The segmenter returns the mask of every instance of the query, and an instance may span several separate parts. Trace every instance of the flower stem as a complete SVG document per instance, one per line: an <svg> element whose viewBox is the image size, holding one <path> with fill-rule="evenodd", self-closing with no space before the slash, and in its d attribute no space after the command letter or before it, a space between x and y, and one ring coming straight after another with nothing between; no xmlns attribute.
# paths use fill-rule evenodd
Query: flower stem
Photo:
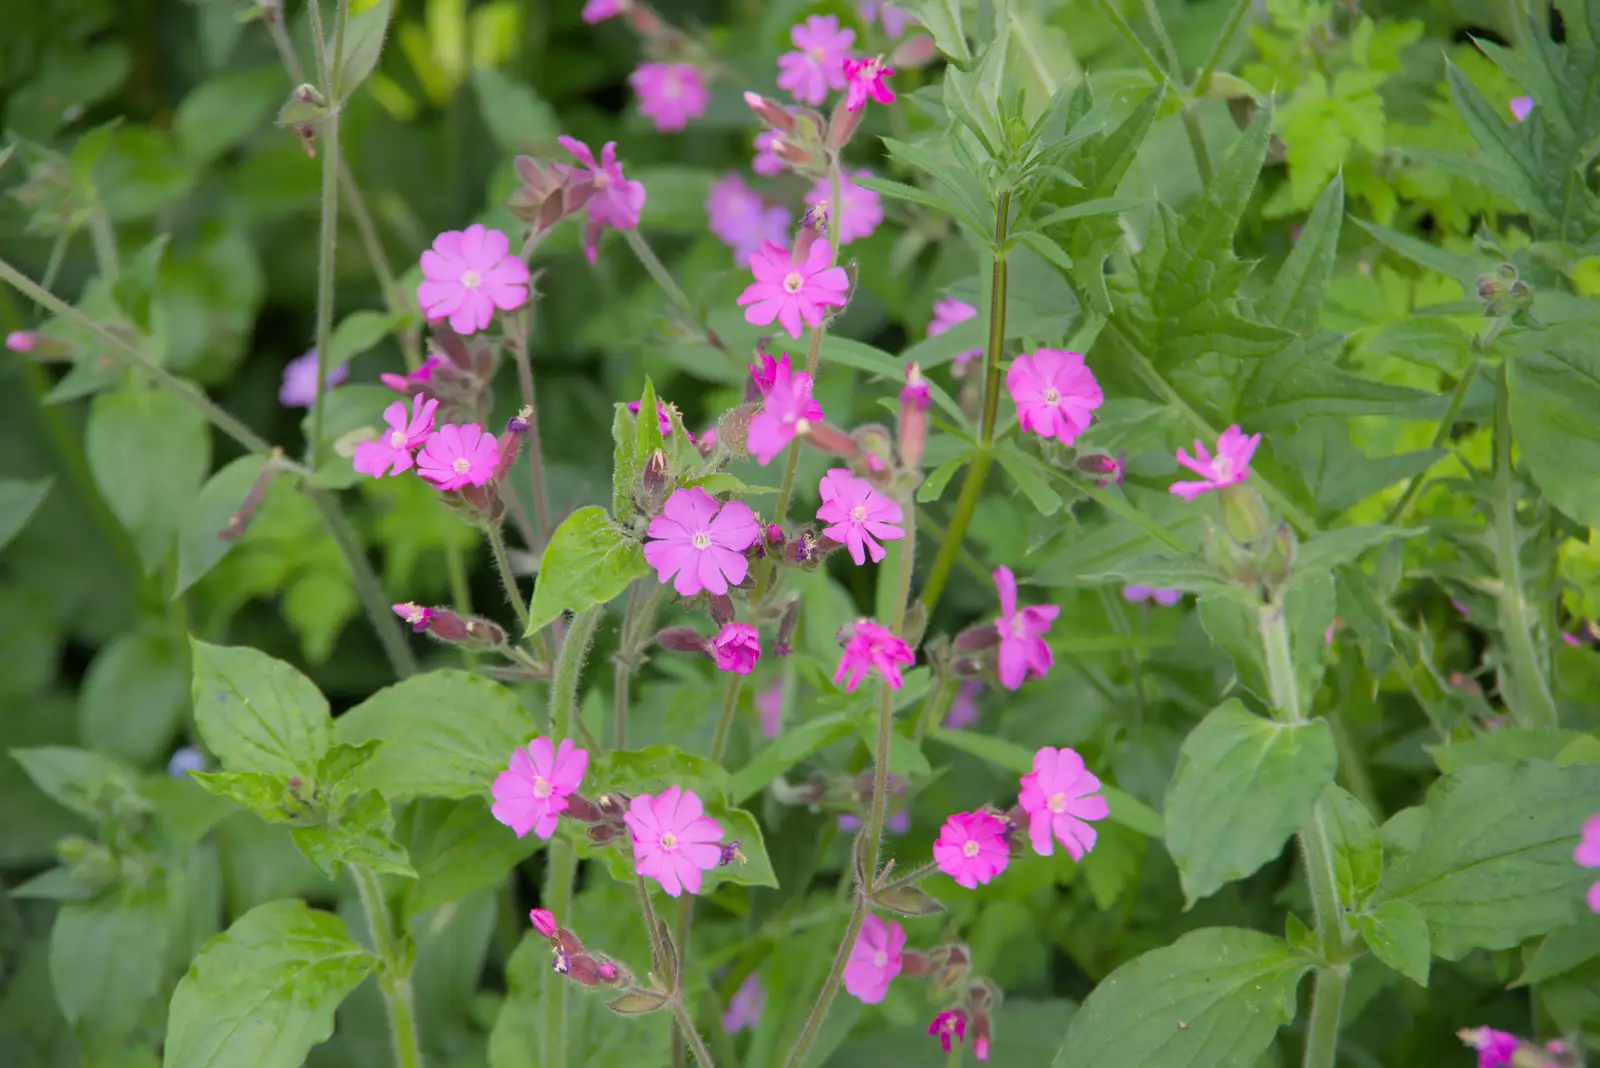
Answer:
<svg viewBox="0 0 1600 1068"><path fill-rule="evenodd" d="M940 678L935 687L925 699L922 707L914 723L912 741L919 744L928 732L941 724L959 690L960 680L953 677Z"/></svg>
<svg viewBox="0 0 1600 1068"><path fill-rule="evenodd" d="M1343 1001L1349 970L1349 964L1325 966L1318 970L1313 989L1312 1008L1304 1052L1303 1068L1334 1068Z"/></svg>
<svg viewBox="0 0 1600 1068"><path fill-rule="evenodd" d="M655 913L645 877L635 873L635 884L643 921L646 928L651 948L653 977L676 996L679 988L676 959L663 943L661 936L661 925Z"/></svg>
<svg viewBox="0 0 1600 1068"><path fill-rule="evenodd" d="M1201 66L1191 86L1191 96L1203 96L1208 90L1211 77L1222 59L1244 17L1252 6L1252 0L1236 0L1231 9Z"/></svg>
<svg viewBox="0 0 1600 1068"><path fill-rule="evenodd" d="M365 551L335 497L325 491L307 488L307 493L321 514L330 534L349 564L358 597L397 677L403 679L417 672L418 666L399 619L392 612L384 590L366 555Z"/></svg>
<svg viewBox="0 0 1600 1068"><path fill-rule="evenodd" d="M843 975L865 919L867 904L864 894L858 886L846 930L824 984L788 1056L783 1063L783 1068L802 1068L842 983Z"/></svg>
<svg viewBox="0 0 1600 1068"><path fill-rule="evenodd" d="M614 706L612 748L624 750L627 746L629 727L631 676L644 661L645 640L641 634L652 626L661 597L667 587L658 584L646 597L640 597L641 583L637 580L632 586L620 630L619 650L614 659Z"/></svg>
<svg viewBox="0 0 1600 1068"><path fill-rule="evenodd" d="M516 614L520 631L525 631L529 620L527 607L508 559L500 526L496 522L484 526L497 569L508 598Z"/></svg>
<svg viewBox="0 0 1600 1068"><path fill-rule="evenodd" d="M116 281L120 271L117 242L115 232L103 205L96 204L95 209L89 213L89 225L95 253L101 274L110 282Z"/></svg>
<svg viewBox="0 0 1600 1068"><path fill-rule="evenodd" d="M699 317L691 300L667 270L636 227L620 231L641 264L676 306L686 321L700 334L707 345L727 355L741 373L744 369L742 360L732 352L713 328Z"/></svg>
<svg viewBox="0 0 1600 1068"><path fill-rule="evenodd" d="M556 743L570 736L577 708L578 689L587 654L605 606L595 606L575 614L555 667L550 690L549 730Z"/></svg>
<svg viewBox="0 0 1600 1068"><path fill-rule="evenodd" d="M323 92L328 103L328 111L317 132L322 160L316 328L317 364L316 387L312 407L310 440L307 444L308 463L314 472L320 465L324 455L323 427L335 299L335 274L339 181L341 166L339 128L342 106L336 94L343 62L342 45L348 10L348 0L335 0L335 20L333 52L321 65L324 78ZM321 41L320 0L310 0L312 32Z"/></svg>
<svg viewBox="0 0 1600 1068"><path fill-rule="evenodd" d="M393 920L378 877L372 870L362 865L350 864L349 869L358 891L376 951L381 961L379 984L385 1005L397 1068L422 1068L423 1062L415 1019L415 1013L409 972L403 969L403 958L393 927Z"/></svg>
<svg viewBox="0 0 1600 1068"><path fill-rule="evenodd" d="M1481 356L1474 356L1472 363L1459 380L1450 398L1445 414L1441 419L1431 443L1431 448L1440 448L1448 440L1469 388L1478 375L1481 365ZM1400 520L1423 486L1428 471L1423 471L1413 476L1407 483L1401 495L1390 508L1383 521L1386 524L1394 524Z"/></svg>
<svg viewBox="0 0 1600 1068"><path fill-rule="evenodd" d="M528 412L528 429L525 435L528 452L529 467L539 542L528 546L529 551L539 552L551 530L551 519L542 454L542 448L534 381L528 350L532 325L531 306L519 316L520 329L512 350L524 406Z"/></svg>
<svg viewBox="0 0 1600 1068"><path fill-rule="evenodd" d="M558 917L569 917L572 911L573 891L577 862L574 846L558 836L551 839L547 854L547 877L540 904ZM544 987L544 1045L541 1068L567 1068L567 984L552 977Z"/></svg>
<svg viewBox="0 0 1600 1068"><path fill-rule="evenodd" d="M725 694L720 715L713 738L711 750L711 759L719 764L723 757L730 734L738 697L744 677L736 673L731 673Z"/></svg>
<svg viewBox="0 0 1600 1068"><path fill-rule="evenodd" d="M896 600L896 613L891 626L896 636L903 636L914 569L916 550L916 528L917 510L914 498L908 495L902 503L904 533L901 543L900 562Z"/></svg>
<svg viewBox="0 0 1600 1068"><path fill-rule="evenodd" d="M462 615L470 615L472 611L471 593L465 563L465 554L460 547L452 543L444 547L445 561L453 608ZM474 670L478 663L478 654L469 648L462 650L463 662L467 670Z"/></svg>
<svg viewBox="0 0 1600 1068"><path fill-rule="evenodd" d="M715 1068L710 1054L688 1014L687 1010L679 997L674 997L670 1003L671 1009L676 1020L679 1031L687 1042L701 1068Z"/></svg>

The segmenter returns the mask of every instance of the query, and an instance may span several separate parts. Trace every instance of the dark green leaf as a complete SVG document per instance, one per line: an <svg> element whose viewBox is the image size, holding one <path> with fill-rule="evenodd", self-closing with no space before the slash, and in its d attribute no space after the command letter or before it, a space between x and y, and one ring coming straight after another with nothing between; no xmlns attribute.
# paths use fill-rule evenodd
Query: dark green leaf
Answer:
<svg viewBox="0 0 1600 1068"><path fill-rule="evenodd" d="M1334 177L1302 227L1293 248L1265 296L1258 304L1258 310L1265 319L1304 337L1315 332L1328 282L1333 271L1344 211L1343 176Z"/></svg>
<svg viewBox="0 0 1600 1068"><path fill-rule="evenodd" d="M97 487L114 513L132 535L147 569L155 568L170 547L181 520L205 478L210 462L210 436L205 421L175 396L151 388L100 394L92 402L83 446Z"/></svg>
<svg viewBox="0 0 1600 1068"><path fill-rule="evenodd" d="M1355 917L1357 928L1376 957L1420 985L1427 986L1431 956L1428 927L1421 911L1409 901L1396 900L1384 903L1372 911Z"/></svg>
<svg viewBox="0 0 1600 1068"><path fill-rule="evenodd" d="M53 486L52 477L30 482L12 479L0 480L0 551L4 548L25 526Z"/></svg>
<svg viewBox="0 0 1600 1068"><path fill-rule="evenodd" d="M159 994L170 927L165 893L128 891L90 902L64 904L58 911L50 940L50 969L58 1003L67 1021L91 1032L120 1037L138 1024Z"/></svg>
<svg viewBox="0 0 1600 1068"><path fill-rule="evenodd" d="M512 153L532 151L544 145L553 143L561 131L559 121L552 108L529 87L490 67L479 66L472 70L472 85L478 100L479 112L495 142L502 151Z"/></svg>
<svg viewBox="0 0 1600 1068"><path fill-rule="evenodd" d="M650 573L640 543L616 526L603 509L592 505L572 512L558 527L544 553L530 608L527 634L533 634L566 611L579 611L609 601L624 591L632 580ZM654 419L640 419L654 427Z"/></svg>
<svg viewBox="0 0 1600 1068"><path fill-rule="evenodd" d="M1563 975L1600 956L1600 924L1595 924L1591 916L1584 916L1577 924L1557 929L1547 936L1526 961L1525 971L1511 986L1518 987L1545 982L1557 976Z"/></svg>
<svg viewBox="0 0 1600 1068"><path fill-rule="evenodd" d="M1579 322L1549 329L1524 331L1515 338L1507 364L1510 394L1510 414L1518 450L1539 485L1556 507L1584 524L1600 526L1600 487L1590 475L1600 464L1600 352L1595 349L1592 325Z"/></svg>
<svg viewBox="0 0 1600 1068"><path fill-rule="evenodd" d="M916 22L926 28L933 37L936 45L941 52L960 63L969 63L972 57L964 35L960 0L914 0L903 5L915 18Z"/></svg>
<svg viewBox="0 0 1600 1068"><path fill-rule="evenodd" d="M200 84L179 103L173 123L187 160L197 168L210 163L266 124L283 93L283 71L275 63L222 74Z"/></svg>
<svg viewBox="0 0 1600 1068"><path fill-rule="evenodd" d="M243 504L251 488L266 466L269 457L252 454L237 458L211 476L189 506L178 531L178 565L174 596L181 595L208 573L232 550L238 539L221 536Z"/></svg>
<svg viewBox="0 0 1600 1068"><path fill-rule="evenodd" d="M1323 795L1319 811L1324 835L1331 849L1335 883L1342 906L1350 912L1359 911L1379 886L1383 869L1382 843L1374 817L1354 796L1336 785L1330 785Z"/></svg>
<svg viewBox="0 0 1600 1068"><path fill-rule="evenodd" d="M1054 515L1062 506L1062 498L1049 486L1049 471L1035 458L1023 452L1012 441L1006 441L995 447L995 458L1042 515Z"/></svg>
<svg viewBox="0 0 1600 1068"><path fill-rule="evenodd" d="M334 95L339 100L346 100L376 67L381 56L391 11L391 0L379 0L376 4L349 19L345 28L340 66ZM334 62L334 48L331 40L327 48L330 63Z"/></svg>
<svg viewBox="0 0 1600 1068"><path fill-rule="evenodd" d="M726 788L731 803L741 804L793 767L822 749L854 733L854 726L845 713L835 712L804 723L792 729L783 731L773 742L758 753L732 776Z"/></svg>
<svg viewBox="0 0 1600 1068"><path fill-rule="evenodd" d="M289 665L248 647L223 647L192 640L195 723L208 750L220 760L225 770L310 778L329 744L331 720L327 702L311 681Z"/></svg>

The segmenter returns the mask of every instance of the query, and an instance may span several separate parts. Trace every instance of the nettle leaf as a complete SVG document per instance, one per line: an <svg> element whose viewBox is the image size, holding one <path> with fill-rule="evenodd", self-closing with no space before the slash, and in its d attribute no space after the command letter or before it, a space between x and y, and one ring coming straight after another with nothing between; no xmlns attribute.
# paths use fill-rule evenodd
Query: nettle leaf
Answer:
<svg viewBox="0 0 1600 1068"><path fill-rule="evenodd" d="M1356 925L1368 947L1378 959L1424 987L1428 984L1431 955L1428 925L1420 909L1409 901L1397 900L1384 903L1370 912L1355 917Z"/></svg>
<svg viewBox="0 0 1600 1068"><path fill-rule="evenodd" d="M566 611L578 611L609 601L624 591L632 580L650 573L640 543L614 523L604 510L594 505L573 511L558 527L544 553L532 601L527 636L536 632ZM643 424L654 420L639 420Z"/></svg>
<svg viewBox="0 0 1600 1068"><path fill-rule="evenodd" d="M330 742L331 720L327 701L313 683L294 668L252 648L215 646L192 639L193 694L196 725L207 748L221 761L225 770L311 778Z"/></svg>
<svg viewBox="0 0 1600 1068"><path fill-rule="evenodd" d="M1383 525L1349 527L1319 532L1299 546L1295 556L1294 568L1297 573L1328 573L1339 566L1353 562L1369 549L1389 544L1395 541L1424 534L1425 530Z"/></svg>
<svg viewBox="0 0 1600 1068"><path fill-rule="evenodd" d="M1552 328L1524 331L1509 341L1510 353L1507 364L1511 419L1517 447L1537 483L1557 508L1586 525L1600 526L1600 487L1591 476L1600 460L1600 352L1595 351L1593 324L1580 321Z"/></svg>
<svg viewBox="0 0 1600 1068"><path fill-rule="evenodd" d="M1283 940L1256 931L1232 928L1208 928L1188 933L1169 946L1148 952L1121 966L1100 982L1071 1020L1053 1066L1059 1068L1251 1068L1272 1043L1278 1028L1294 1019L1298 982L1312 964Z"/></svg>
<svg viewBox="0 0 1600 1068"><path fill-rule="evenodd" d="M1186 738L1164 802L1167 846L1177 864L1188 905L1215 892L1228 882L1248 876L1280 854L1287 839L1309 821L1315 803L1332 781L1337 767L1337 754L1331 731L1322 719L1296 724L1263 719L1247 712L1238 701L1230 701L1211 712Z"/></svg>
<svg viewBox="0 0 1600 1068"><path fill-rule="evenodd" d="M1600 809L1600 778L1591 766L1559 767L1537 759L1469 767L1440 779L1428 792L1425 830L1413 850L1385 871L1379 895L1380 901L1407 900L1421 909L1432 935L1434 954L1455 961L1475 949L1507 949L1579 918L1592 873L1571 862L1583 821Z"/></svg>
<svg viewBox="0 0 1600 1068"><path fill-rule="evenodd" d="M205 478L210 464L210 434L204 419L172 394L148 388L100 394L92 402L83 445L95 483L112 511L131 534L147 569L153 569L169 550L182 519Z"/></svg>
<svg viewBox="0 0 1600 1068"><path fill-rule="evenodd" d="M229 800L254 813L269 823L286 823L298 818L299 814L293 798L288 794L289 782L285 776L255 772L218 772L214 773L190 772L190 778L211 794Z"/></svg>
<svg viewBox="0 0 1600 1068"><path fill-rule="evenodd" d="M1337 785L1329 785L1323 795L1320 812L1323 819L1322 829L1331 849L1335 882L1341 903L1347 911L1359 911L1379 886L1383 870L1383 849L1378 827L1372 815L1358 799Z"/></svg>
<svg viewBox="0 0 1600 1068"><path fill-rule="evenodd" d="M473 797L460 800L421 799L410 805L401 817L396 837L403 843L417 876L406 900L406 913L413 916L502 882L514 866L545 844L532 833L519 839L511 829L493 819L486 799Z"/></svg>
<svg viewBox="0 0 1600 1068"><path fill-rule="evenodd" d="M377 959L352 939L340 918L294 899L270 902L251 910L203 948L172 995L162 1068L228 1068L247 1064L257 1068L299 1068L311 1048L331 1036L338 1004L377 966Z"/></svg>
<svg viewBox="0 0 1600 1068"><path fill-rule="evenodd" d="M90 1032L120 1037L135 1027L146 1014L150 1003L159 996L170 928L170 914L166 892L127 890L89 902L62 904L50 935L50 973L62 1014L68 1022Z"/></svg>

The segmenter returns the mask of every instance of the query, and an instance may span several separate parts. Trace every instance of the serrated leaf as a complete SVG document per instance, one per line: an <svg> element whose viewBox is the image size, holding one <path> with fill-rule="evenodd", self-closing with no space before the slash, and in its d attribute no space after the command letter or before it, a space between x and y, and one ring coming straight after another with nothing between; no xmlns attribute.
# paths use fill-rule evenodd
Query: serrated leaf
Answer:
<svg viewBox="0 0 1600 1068"><path fill-rule="evenodd" d="M1524 135L1513 126L1503 108L1492 108L1457 66L1446 61L1446 80L1457 109L1483 156L1482 166L1500 179L1493 183L1496 189L1533 217L1537 226L1552 227L1557 223L1556 209L1560 207L1563 196L1563 175L1546 173L1522 143Z"/></svg>
<svg viewBox="0 0 1600 1068"><path fill-rule="evenodd" d="M207 749L221 761L224 770L310 778L331 740L331 720L327 702L312 682L294 668L252 648L215 646L191 639L195 722Z"/></svg>
<svg viewBox="0 0 1600 1068"><path fill-rule="evenodd" d="M1267 320L1304 337L1314 332L1326 289L1335 263L1344 210L1343 175L1336 175L1320 198L1302 227L1294 246L1258 307L1258 311Z"/></svg>
<svg viewBox="0 0 1600 1068"><path fill-rule="evenodd" d="M291 836L302 853L325 875L335 876L343 864L358 864L378 872L416 877L405 851L393 838L394 823L388 801L376 791L369 791L335 811L327 813L325 822L315 826L297 826L291 832Z"/></svg>
<svg viewBox="0 0 1600 1068"><path fill-rule="evenodd" d="M391 11L391 0L380 0L348 20L344 32L342 55L335 95L339 100L347 100L351 95L376 67L382 53ZM329 62L333 62L334 48L331 39L327 47Z"/></svg>
<svg viewBox="0 0 1600 1068"><path fill-rule="evenodd" d="M1428 926L1421 911L1408 901L1397 900L1387 902L1368 913L1356 917L1356 925L1370 949L1377 958L1423 987L1427 987L1431 956Z"/></svg>
<svg viewBox="0 0 1600 1068"><path fill-rule="evenodd" d="M1328 573L1340 566L1353 562L1367 550L1426 533L1421 529L1379 525L1348 527L1318 532L1300 545L1296 553L1294 568L1298 573Z"/></svg>
<svg viewBox="0 0 1600 1068"><path fill-rule="evenodd" d="M640 543L618 528L602 508L591 506L573 511L556 530L542 558L525 635L532 635L566 611L578 611L609 601L624 591L632 580L650 573ZM640 424L655 423L654 419L639 419Z"/></svg>

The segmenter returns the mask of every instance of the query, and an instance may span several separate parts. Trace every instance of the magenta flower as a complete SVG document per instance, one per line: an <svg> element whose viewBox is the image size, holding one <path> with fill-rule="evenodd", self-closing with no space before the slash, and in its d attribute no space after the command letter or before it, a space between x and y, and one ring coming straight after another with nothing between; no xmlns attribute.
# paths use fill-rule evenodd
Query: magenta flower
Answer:
<svg viewBox="0 0 1600 1068"><path fill-rule="evenodd" d="M509 311L521 307L528 299L529 270L521 258L509 255L509 241L504 233L475 224L462 231L446 231L437 236L431 249L423 252L420 265L426 280L418 285L417 296L425 316L430 320L447 319L457 334L469 335L488 326L496 310Z"/></svg>
<svg viewBox="0 0 1600 1068"><path fill-rule="evenodd" d="M413 398L411 416L407 420L406 405L401 401L395 401L385 408L384 419L391 430L378 439L358 444L354 452L353 469L376 478L386 474L397 475L413 467L413 451L425 442L433 430L434 413L440 402L424 398L420 394Z"/></svg>
<svg viewBox="0 0 1600 1068"><path fill-rule="evenodd" d="M499 444L495 436L486 432L477 424L458 425L446 424L429 437L417 459L418 475L434 483L441 490L457 490L468 484L481 487L493 477L500 460Z"/></svg>
<svg viewBox="0 0 1600 1068"><path fill-rule="evenodd" d="M622 14L626 8L628 0L588 0L582 12L582 17L586 23L594 24Z"/></svg>
<svg viewBox="0 0 1600 1068"><path fill-rule="evenodd" d="M1041 349L1015 358L1007 374L1007 388L1015 404L1021 428L1070 446L1089 425L1092 414L1103 402L1103 394L1092 373L1086 366L1082 354L1051 349Z"/></svg>
<svg viewBox="0 0 1600 1068"><path fill-rule="evenodd" d="M282 406L308 408L313 405L316 393L317 365L317 350L313 348L290 362L284 368L279 394L279 401ZM326 391L330 391L348 377L349 367L345 364L328 370L325 381Z"/></svg>
<svg viewBox="0 0 1600 1068"><path fill-rule="evenodd" d="M927 1034L939 1037L942 1050L947 1054L951 1052L954 1046L961 1042L965 1034L966 1020L965 1013L959 1009L952 1011L942 1011L936 1014L929 1026Z"/></svg>
<svg viewBox="0 0 1600 1068"><path fill-rule="evenodd" d="M982 683L970 680L961 683L943 722L943 726L950 729L963 729L978 719L979 712L975 698L982 689Z"/></svg>
<svg viewBox="0 0 1600 1068"><path fill-rule="evenodd" d="M844 988L864 1003L875 1004L883 1001L890 983L900 972L903 964L902 953L906 940L903 928L895 921L886 921L870 912L864 920L844 973Z"/></svg>
<svg viewBox="0 0 1600 1068"><path fill-rule="evenodd" d="M755 279L736 300L739 307L750 305L745 312L746 321L754 325L769 325L776 319L793 338L800 338L802 322L814 328L821 325L824 307L844 307L850 282L844 269L831 265L833 252L826 240L816 240L811 244L804 263L795 262L789 250L771 241L763 241L760 249L748 260Z"/></svg>
<svg viewBox="0 0 1600 1068"><path fill-rule="evenodd" d="M1462 1042L1478 1052L1478 1068L1508 1068L1512 1065L1520 1043L1516 1035L1486 1027L1463 1029L1457 1033Z"/></svg>
<svg viewBox="0 0 1600 1068"><path fill-rule="evenodd" d="M644 550L647 562L658 571L658 580L664 584L675 575L674 588L680 595L690 596L703 590L719 595L726 594L730 585L736 585L745 579L749 565L743 553L759 536L759 527L749 506L736 500L722 505L701 488L678 489L667 499L662 512L651 521Z"/></svg>
<svg viewBox="0 0 1600 1068"><path fill-rule="evenodd" d="M887 815L884 825L886 833L902 835L908 831L910 826L910 819L909 812L903 810ZM853 833L859 830L862 825L860 818L853 813L841 813L838 817L836 823L839 831L846 833Z"/></svg>
<svg viewBox="0 0 1600 1068"><path fill-rule="evenodd" d="M569 807L567 797L576 792L586 772L589 758L587 751L576 747L569 738L554 747L548 737L539 736L512 754L508 770L499 774L492 785L493 805L491 811L496 820L512 828L520 839L532 831L541 839L549 839L556 829L558 815Z"/></svg>
<svg viewBox="0 0 1600 1068"><path fill-rule="evenodd" d="M640 65L629 77L629 82L639 99L641 113L651 118L659 132L675 132L684 129L688 121L704 114L711 96L702 72L694 64L649 62Z"/></svg>
<svg viewBox="0 0 1600 1068"><path fill-rule="evenodd" d="M763 350L757 351L761 364L752 363L748 365L752 382L759 396L765 398L770 392L778 377L780 365L784 370L786 376L790 375L790 359L788 353L781 353L775 357Z"/></svg>
<svg viewBox="0 0 1600 1068"><path fill-rule="evenodd" d="M838 17L831 15L811 15L802 23L794 25L790 31L790 39L797 51L785 53L778 58L779 73L777 86L789 92L801 103L818 106L824 103L830 90L843 90L847 84L844 69L849 50L855 39L855 32L849 28L840 29Z"/></svg>
<svg viewBox="0 0 1600 1068"><path fill-rule="evenodd" d="M1163 607L1170 607L1179 603L1183 595L1182 590L1149 587L1141 585L1126 585L1121 592L1126 601L1133 603L1153 602Z"/></svg>
<svg viewBox="0 0 1600 1068"><path fill-rule="evenodd" d="M1081 756L1071 748L1042 747L1035 754L1032 771L1022 776L1018 804L1029 816L1029 837L1035 852L1043 856L1052 856L1055 840L1059 840L1076 862L1094 848L1097 834L1087 821L1097 821L1108 817L1109 808L1106 798L1096 793L1101 787L1100 781L1087 770Z"/></svg>
<svg viewBox="0 0 1600 1068"><path fill-rule="evenodd" d="M862 565L869 554L874 563L883 560L887 553L877 539L898 540L904 537L904 530L895 524L903 522L903 511L899 504L879 492L867 481L853 475L847 468L833 468L822 478L819 487L822 504L817 513L818 520L828 524L821 532L827 537L846 546L855 565Z"/></svg>
<svg viewBox="0 0 1600 1068"><path fill-rule="evenodd" d="M781 140L781 134L775 130L768 129L761 132L755 138L756 155L752 162L752 170L757 174L770 177L780 174L785 170L786 165L776 153L775 148L777 142Z"/></svg>
<svg viewBox="0 0 1600 1068"><path fill-rule="evenodd" d="M553 914L547 910L537 908L530 910L529 918L534 928L542 937L549 938L553 937L559 929L559 925Z"/></svg>
<svg viewBox="0 0 1600 1068"><path fill-rule="evenodd" d="M927 337L940 335L959 323L975 317L978 313L977 308L962 301L951 298L940 298L933 306L933 316L927 330ZM963 376L966 364L971 360L983 355L983 349L972 349L956 354L951 373L958 378Z"/></svg>
<svg viewBox="0 0 1600 1068"><path fill-rule="evenodd" d="M702 801L693 791L671 786L658 796L640 794L633 799L623 820L632 833L634 856L638 874L656 879L668 896L677 897L685 890L696 895L702 886L702 871L717 867L721 861L723 830L715 820L705 816Z"/></svg>
<svg viewBox="0 0 1600 1068"><path fill-rule="evenodd" d="M947 819L932 849L934 858L940 870L951 876L958 885L973 890L980 884L987 884L1007 866L1010 857L1006 823L992 813L981 811L954 814Z"/></svg>
<svg viewBox="0 0 1600 1068"><path fill-rule="evenodd" d="M749 675L761 655L759 633L756 627L747 623L733 622L725 625L710 642L710 652L718 669L742 675Z"/></svg>
<svg viewBox="0 0 1600 1068"><path fill-rule="evenodd" d="M1524 122L1535 106L1534 98L1525 95L1512 98L1509 102L1509 109L1518 123Z"/></svg>
<svg viewBox="0 0 1600 1068"><path fill-rule="evenodd" d="M876 18L881 20L885 33L892 39L900 36L908 25L914 21L908 12L894 5L878 0L864 0L857 6L863 21L870 23Z"/></svg>
<svg viewBox="0 0 1600 1068"><path fill-rule="evenodd" d="M557 142L576 158L587 174L579 178L577 168L562 166L563 177L569 181L575 181L574 194L585 198L587 221L584 238L586 259L591 263L596 262L598 237L605 227L621 230L637 228L646 199L646 191L641 183L626 179L616 158L615 142L607 142L603 147L600 162L596 161L587 145L568 136L560 136Z"/></svg>
<svg viewBox="0 0 1600 1068"><path fill-rule="evenodd" d="M807 431L812 423L820 423L824 417L820 405L812 396L812 377L806 373L791 371L786 353L778 361L761 409L751 420L748 428L746 446L760 465L766 465L800 433Z"/></svg>
<svg viewBox="0 0 1600 1068"><path fill-rule="evenodd" d="M895 95L885 83L885 79L896 74L895 70L886 66L877 57L858 60L846 60L844 66L848 84L846 92L846 109L852 111L861 110L869 98L886 105L894 101Z"/></svg>
<svg viewBox="0 0 1600 1068"><path fill-rule="evenodd" d="M665 403L657 400L657 409L658 428L664 438L670 437L674 430L671 410ZM627 410L634 415L638 416L641 406L641 402L636 401L627 403ZM690 443L694 443L695 439L693 435L685 429L685 433Z"/></svg>
<svg viewBox="0 0 1600 1068"><path fill-rule="evenodd" d="M1191 459L1183 447L1178 448L1176 459L1179 464L1202 476L1202 481L1179 481L1171 485L1170 492L1190 501L1211 489L1219 489L1245 481L1250 475L1250 463L1261 438L1260 434L1245 436L1237 424L1224 430L1219 438L1215 458L1210 454L1198 439L1194 443L1196 458Z"/></svg>
<svg viewBox="0 0 1600 1068"><path fill-rule="evenodd" d="M746 978L730 1001L722 1020L722 1026L725 1032L731 1035L746 1029L755 1029L759 1023L768 996L754 973Z"/></svg>
<svg viewBox="0 0 1600 1068"><path fill-rule="evenodd" d="M1600 813L1588 819L1583 828L1579 845L1574 849L1574 861L1585 868L1600 868ZM1600 914L1600 880L1590 886L1587 896L1587 904L1591 911Z"/></svg>
<svg viewBox="0 0 1600 1068"><path fill-rule="evenodd" d="M781 679L774 681L770 687L755 694L753 699L758 713L762 733L769 740L777 737L781 730L781 722L783 699L783 683Z"/></svg>
<svg viewBox="0 0 1600 1068"><path fill-rule="evenodd" d="M910 646L885 627L869 619L858 619L841 630L839 635L844 645L842 656L833 678L836 684L843 680L846 693L854 692L869 670L876 670L891 688L897 690L903 687L903 679L898 664L915 664L915 655Z"/></svg>
<svg viewBox="0 0 1600 1068"><path fill-rule="evenodd" d="M1009 690L1017 690L1028 676L1043 677L1053 665L1053 653L1043 637L1061 610L1055 605L1030 606L1016 610L1016 579L1008 567L1002 566L991 574L997 587L1001 611L996 624L1000 643L998 662L999 681Z"/></svg>
<svg viewBox="0 0 1600 1068"><path fill-rule="evenodd" d="M435 613L432 608L418 605L412 602L391 604L394 613L411 626L415 633L420 633L426 631Z"/></svg>
<svg viewBox="0 0 1600 1068"><path fill-rule="evenodd" d="M790 210L780 205L766 206L759 194L750 188L738 173L731 172L711 187L705 205L709 228L713 234L733 249L736 263L745 264L767 242L781 242L790 231L793 219Z"/></svg>
<svg viewBox="0 0 1600 1068"><path fill-rule="evenodd" d="M388 372L380 374L380 383L396 392L412 396L416 391L412 388L430 380L435 370L449 362L441 356L430 356L417 369L402 376Z"/></svg>
<svg viewBox="0 0 1600 1068"><path fill-rule="evenodd" d="M6 347L12 351L24 354L32 352L36 346L38 337L35 333L23 331L15 331L8 334L6 338Z"/></svg>
<svg viewBox="0 0 1600 1068"><path fill-rule="evenodd" d="M860 178L874 177L869 170L861 169L842 177L840 191L841 204L833 209L840 222L836 229L840 246L869 237L883 220L883 211L880 196L875 191L851 181L851 177ZM818 180L803 199L810 208L831 200L831 182L825 178Z"/></svg>

